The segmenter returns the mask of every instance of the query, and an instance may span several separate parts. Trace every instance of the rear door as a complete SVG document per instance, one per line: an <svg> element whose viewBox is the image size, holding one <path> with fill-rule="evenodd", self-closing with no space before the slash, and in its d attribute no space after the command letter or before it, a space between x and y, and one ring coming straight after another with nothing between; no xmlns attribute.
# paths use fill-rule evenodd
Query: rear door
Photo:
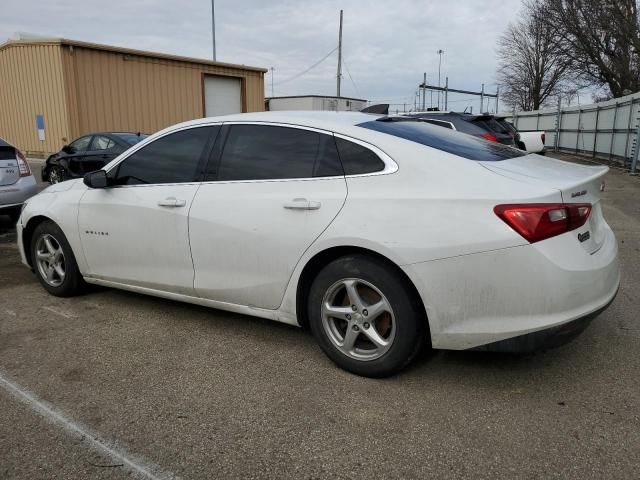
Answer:
<svg viewBox="0 0 640 480"><path fill-rule="evenodd" d="M16 151L14 147L7 144L0 140L0 186L5 186L15 184L19 178L19 169L16 155Z"/></svg>
<svg viewBox="0 0 640 480"><path fill-rule="evenodd" d="M203 183L196 195L189 216L190 242L195 271L194 285L199 296L223 302L269 309L278 309L291 274L303 253L333 220L343 206L347 193L346 183L333 136L329 133L308 129L271 125L233 123L224 126L209 164L207 182Z"/></svg>

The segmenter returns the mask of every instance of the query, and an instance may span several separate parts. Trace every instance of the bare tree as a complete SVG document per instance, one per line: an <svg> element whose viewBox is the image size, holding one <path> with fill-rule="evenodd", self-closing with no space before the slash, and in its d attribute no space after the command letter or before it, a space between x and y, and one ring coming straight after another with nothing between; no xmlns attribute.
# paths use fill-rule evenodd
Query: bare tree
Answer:
<svg viewBox="0 0 640 480"><path fill-rule="evenodd" d="M573 59L573 72L577 84L582 86L607 87L612 97L617 97L640 90L640 28L637 0L544 0L542 11L547 12L543 18L552 31L556 32L556 43L566 55Z"/></svg>
<svg viewBox="0 0 640 480"><path fill-rule="evenodd" d="M557 36L555 26L545 21L542 17L544 13L539 2L529 0L524 2L521 20L514 24L510 24L499 40L498 47L499 66L498 71L498 81L502 88L502 96L506 103L523 110L536 110L559 93L571 62L562 49L559 49L556 40Z"/></svg>

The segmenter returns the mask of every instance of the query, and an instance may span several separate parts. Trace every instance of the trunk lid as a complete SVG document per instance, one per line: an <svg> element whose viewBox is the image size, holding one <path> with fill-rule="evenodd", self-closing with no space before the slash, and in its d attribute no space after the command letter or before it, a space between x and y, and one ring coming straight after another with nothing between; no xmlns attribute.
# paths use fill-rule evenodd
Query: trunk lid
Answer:
<svg viewBox="0 0 640 480"><path fill-rule="evenodd" d="M19 178L19 167L15 148L11 146L0 145L0 186L5 186L15 184Z"/></svg>
<svg viewBox="0 0 640 480"><path fill-rule="evenodd" d="M497 162L479 162L486 168L500 175L526 183L550 186L560 191L564 203L588 203L592 205L592 211L585 225L569 233L575 235L580 245L591 254L601 247L605 237L604 224L600 202L603 178L610 168L603 166L588 166L572 163L533 154Z"/></svg>

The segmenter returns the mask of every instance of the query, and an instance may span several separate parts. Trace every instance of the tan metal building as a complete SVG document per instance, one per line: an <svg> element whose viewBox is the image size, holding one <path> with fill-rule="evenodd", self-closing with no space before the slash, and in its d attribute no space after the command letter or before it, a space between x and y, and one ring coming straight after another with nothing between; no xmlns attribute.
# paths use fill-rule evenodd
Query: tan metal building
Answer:
<svg viewBox="0 0 640 480"><path fill-rule="evenodd" d="M123 131L151 133L181 121L230 113L264 111L264 76L266 69L149 52L62 39L9 40L0 46L0 135L29 154L38 156L58 151L62 145L83 134L98 131Z"/></svg>

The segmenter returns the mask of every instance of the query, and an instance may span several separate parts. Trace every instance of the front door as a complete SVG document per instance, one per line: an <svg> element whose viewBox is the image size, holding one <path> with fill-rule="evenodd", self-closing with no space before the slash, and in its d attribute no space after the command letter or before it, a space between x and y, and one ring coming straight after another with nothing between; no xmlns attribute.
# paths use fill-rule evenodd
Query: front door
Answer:
<svg viewBox="0 0 640 480"><path fill-rule="evenodd" d="M186 129L163 136L137 150L113 167L108 173L112 186L102 189L89 189L81 199L78 220L82 244L89 269L88 277L193 296L193 267L189 246L188 213L199 185L203 163L218 128L213 126Z"/></svg>
<svg viewBox="0 0 640 480"><path fill-rule="evenodd" d="M343 206L347 193L346 182L332 135L311 130L268 125L234 124L225 126L216 145L208 170L207 180L197 192L190 212L189 227L195 272L195 289L201 297L223 302L269 309L278 309L293 270L304 252L332 221Z"/></svg>

